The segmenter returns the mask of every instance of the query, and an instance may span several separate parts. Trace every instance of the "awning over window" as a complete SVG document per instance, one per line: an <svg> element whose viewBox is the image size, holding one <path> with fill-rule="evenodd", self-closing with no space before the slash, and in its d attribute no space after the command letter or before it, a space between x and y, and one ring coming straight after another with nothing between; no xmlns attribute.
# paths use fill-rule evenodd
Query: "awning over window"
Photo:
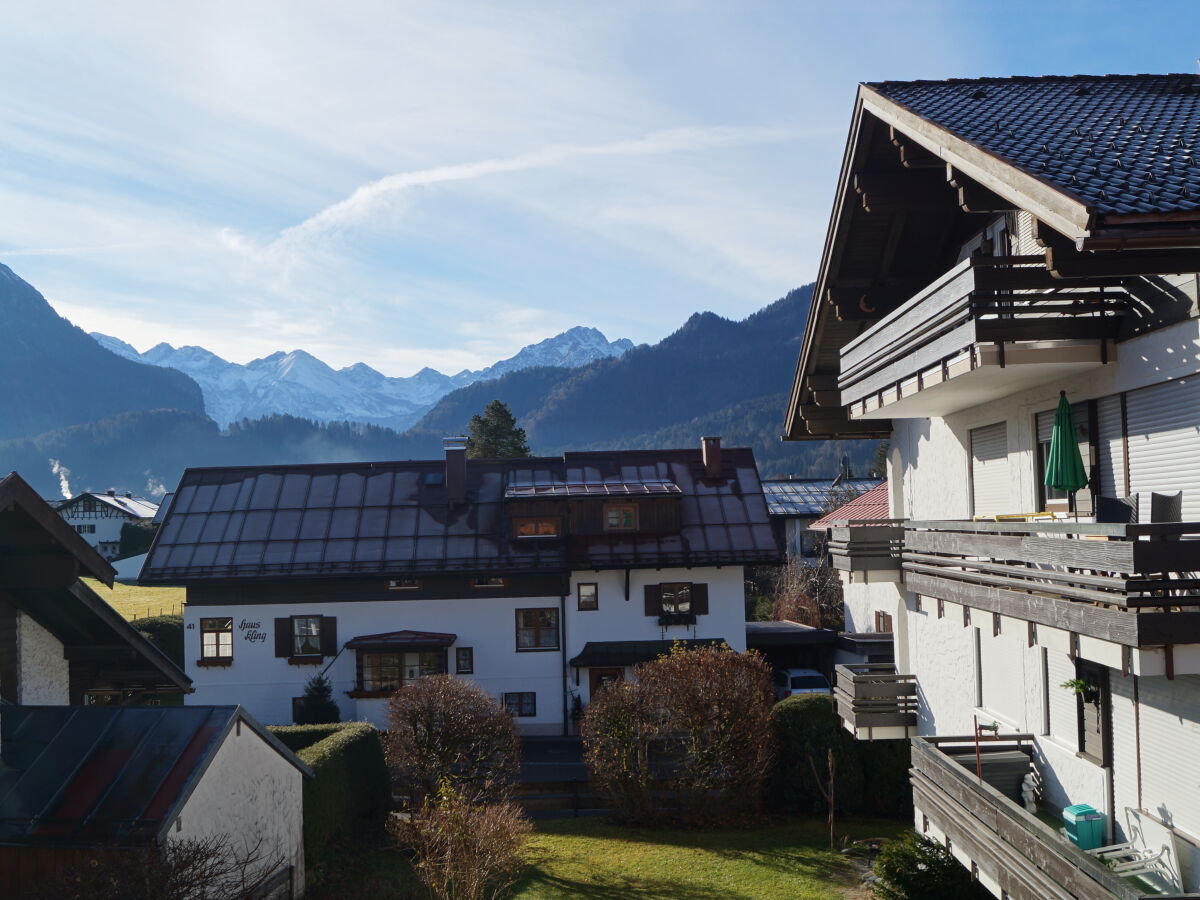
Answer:
<svg viewBox="0 0 1200 900"><path fill-rule="evenodd" d="M354 637L345 645L349 649L372 652L392 652L436 649L448 647L456 641L457 634L404 630L399 631Z"/></svg>
<svg viewBox="0 0 1200 900"><path fill-rule="evenodd" d="M587 642L580 654L570 660L570 664L575 667L624 666L646 662L668 653L677 644L690 648L721 645L727 642L722 638L710 639L627 641Z"/></svg>

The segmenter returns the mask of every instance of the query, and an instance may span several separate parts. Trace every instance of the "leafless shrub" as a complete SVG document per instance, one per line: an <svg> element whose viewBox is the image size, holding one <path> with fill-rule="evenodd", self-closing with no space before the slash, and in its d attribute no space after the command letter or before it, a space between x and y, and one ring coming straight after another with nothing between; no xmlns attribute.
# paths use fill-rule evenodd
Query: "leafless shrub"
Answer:
<svg viewBox="0 0 1200 900"><path fill-rule="evenodd" d="M33 896L38 900L249 900L260 897L274 874L285 863L281 857L271 858L263 851L261 840L249 848L240 848L222 836L200 839L169 840L164 847L104 848L79 854L53 877L44 882Z"/></svg>
<svg viewBox="0 0 1200 900"><path fill-rule="evenodd" d="M515 802L483 803L472 802L452 788L446 787L426 803L423 809L406 820L398 818L392 827L397 843L412 852L414 871L433 896L443 900L489 900L504 895L516 880L523 866L522 849L531 830L529 822Z"/></svg>
<svg viewBox="0 0 1200 900"><path fill-rule="evenodd" d="M670 654L636 668L636 682L610 686L589 706L584 723L585 760L597 790L629 821L647 823L676 818L688 825L704 827L747 823L762 811L763 787L774 759L774 738L769 718L773 701L770 668L756 653L738 653L726 647L687 649L677 646Z"/></svg>
<svg viewBox="0 0 1200 900"><path fill-rule="evenodd" d="M814 627L840 630L844 623L842 584L837 571L823 562L816 565L808 565L795 560L791 560L777 569L770 589L774 618L778 621L789 620Z"/></svg>
<svg viewBox="0 0 1200 900"><path fill-rule="evenodd" d="M408 797L410 809L420 810L447 787L469 804L508 799L516 782L520 757L519 739L511 717L492 696L465 681L446 675L425 676L397 691L388 702L389 728L386 738L386 753L395 781L396 793Z"/></svg>

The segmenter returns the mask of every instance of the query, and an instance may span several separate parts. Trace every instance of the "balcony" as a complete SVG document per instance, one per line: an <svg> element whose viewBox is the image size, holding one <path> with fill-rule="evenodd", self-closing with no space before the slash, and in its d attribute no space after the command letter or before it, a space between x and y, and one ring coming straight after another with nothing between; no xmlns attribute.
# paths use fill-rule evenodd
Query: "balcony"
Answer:
<svg viewBox="0 0 1200 900"><path fill-rule="evenodd" d="M1061 644L1060 649L1073 655L1080 651L1080 641L1105 642L1091 645L1104 663L1124 671L1135 670L1132 650L1145 647L1165 647L1156 653L1165 669L1139 671L1143 674L1175 674L1171 644L1200 643L1200 582L1194 575L1200 556L1200 543L1185 538L1200 537L1200 523L1124 524L1094 524L1062 521L1027 522L908 521L904 527L903 568L905 586L910 592L963 606L964 625L970 622L970 610L991 614L989 626L997 633L1007 627L1020 628L1031 646Z"/></svg>
<svg viewBox="0 0 1200 900"><path fill-rule="evenodd" d="M911 737L915 732L917 721L917 683L914 675L897 674L892 664L855 664L835 666L835 699L844 727L858 739L901 739Z"/></svg>
<svg viewBox="0 0 1200 900"><path fill-rule="evenodd" d="M835 523L828 529L827 550L831 568L848 573L850 582L859 583L897 581L901 580L901 549L904 531L900 520L881 519L877 520L859 520L852 523Z"/></svg>
<svg viewBox="0 0 1200 900"><path fill-rule="evenodd" d="M1008 794L1021 770L1020 755L1032 758L1033 735L1016 734L987 739L979 745L978 769L974 737L922 737L912 739L911 776L917 825L932 838L948 842L958 859L976 867L981 881L995 894L1017 900L1045 900L1049 898L1078 898L1082 900L1132 900L1154 897L1195 897L1200 895L1148 890L1150 885L1124 879L1062 837L1056 829L1018 804L1019 782L1014 797Z"/></svg>
<svg viewBox="0 0 1200 900"><path fill-rule="evenodd" d="M1115 279L1070 280L1052 278L1040 257L975 257L965 260L842 348L838 390L851 419L878 419L940 416L1105 364L1115 354L1111 341L1116 335L1127 297Z"/></svg>

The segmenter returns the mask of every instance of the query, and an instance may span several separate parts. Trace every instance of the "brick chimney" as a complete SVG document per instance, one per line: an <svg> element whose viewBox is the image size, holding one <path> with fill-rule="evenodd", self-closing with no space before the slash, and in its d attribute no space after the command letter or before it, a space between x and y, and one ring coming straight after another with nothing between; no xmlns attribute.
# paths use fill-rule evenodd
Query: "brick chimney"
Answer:
<svg viewBox="0 0 1200 900"><path fill-rule="evenodd" d="M463 436L451 436L443 439L443 447L445 454L445 482L447 490L449 504L456 505L464 503L466 498L466 452L467 438Z"/></svg>
<svg viewBox="0 0 1200 900"><path fill-rule="evenodd" d="M706 478L718 478L721 474L722 462L721 437L701 437L702 457Z"/></svg>

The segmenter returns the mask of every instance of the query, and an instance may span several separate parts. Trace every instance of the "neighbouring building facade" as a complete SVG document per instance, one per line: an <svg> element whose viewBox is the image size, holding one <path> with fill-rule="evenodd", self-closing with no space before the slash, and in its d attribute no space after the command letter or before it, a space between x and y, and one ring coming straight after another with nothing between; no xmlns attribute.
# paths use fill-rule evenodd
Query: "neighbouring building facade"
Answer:
<svg viewBox="0 0 1200 900"><path fill-rule="evenodd" d="M830 510L876 487L882 482L883 478L840 478L788 478L764 479L762 483L773 528L788 558L810 564L816 562L823 551L820 533L809 529L812 524Z"/></svg>
<svg viewBox="0 0 1200 900"><path fill-rule="evenodd" d="M307 679L320 671L330 679L343 717L386 726L386 698L402 685L422 675L444 672L472 680L509 708L523 733L564 734L599 684L630 676L630 666L655 657L676 642L726 642L738 651L746 648L743 566L780 560L752 453L711 439L698 450L569 453L560 458L467 460L463 443L448 440L445 460L190 470L184 474L142 572L142 582L186 584L185 653L197 703L241 703L268 724L290 723Z"/></svg>
<svg viewBox="0 0 1200 900"><path fill-rule="evenodd" d="M829 231L794 383L787 427L791 439L888 439L888 518L829 528L830 554L843 579L848 631L893 631L896 665L839 668L837 698L846 727L862 739L912 738L915 821L918 830L946 844L994 895L1018 900L1155 896L1200 891L1200 782L1191 765L1200 755L1200 368L1197 274L1200 266L1200 79L1193 75L1022 78L867 84L859 88ZM1060 392L1068 397L1089 482L1074 504L1042 483ZM1053 822L1078 803L1106 815L1107 843L1129 842L1130 881L1061 837ZM1025 808L1022 788L1039 799L1041 818Z"/></svg>
<svg viewBox="0 0 1200 900"><path fill-rule="evenodd" d="M106 492L84 492L57 505L58 512L90 546L94 548L106 559L111 560L119 555L121 529L126 524L147 524L153 521L158 511L158 504L144 498L110 490Z"/></svg>

